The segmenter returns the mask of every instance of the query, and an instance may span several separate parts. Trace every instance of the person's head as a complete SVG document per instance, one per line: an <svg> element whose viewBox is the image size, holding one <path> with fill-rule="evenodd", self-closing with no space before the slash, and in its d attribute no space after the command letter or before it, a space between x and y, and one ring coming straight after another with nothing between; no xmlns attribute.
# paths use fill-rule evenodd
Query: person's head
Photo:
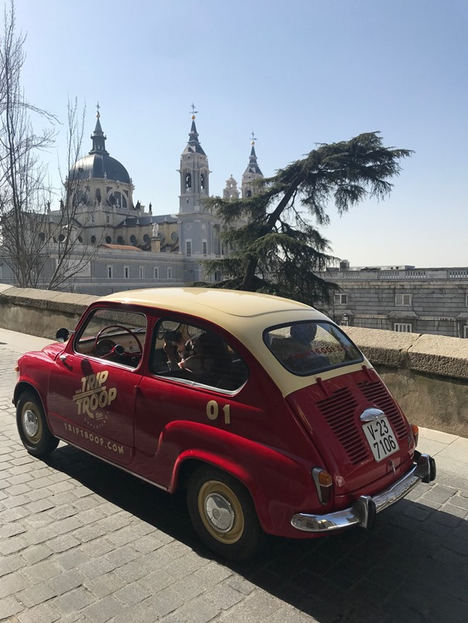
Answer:
<svg viewBox="0 0 468 623"><path fill-rule="evenodd" d="M290 329L290 334L293 339L300 343L304 344L308 344L315 338L317 327L315 323L311 322L300 322L292 325Z"/></svg>
<svg viewBox="0 0 468 623"><path fill-rule="evenodd" d="M192 340L193 348L193 353L217 359L224 357L227 352L226 346L222 338L216 334L211 332L206 332L201 334Z"/></svg>
<svg viewBox="0 0 468 623"><path fill-rule="evenodd" d="M183 340L182 335L180 331L166 331L164 335L164 338L167 344L168 343L177 345L180 344Z"/></svg>

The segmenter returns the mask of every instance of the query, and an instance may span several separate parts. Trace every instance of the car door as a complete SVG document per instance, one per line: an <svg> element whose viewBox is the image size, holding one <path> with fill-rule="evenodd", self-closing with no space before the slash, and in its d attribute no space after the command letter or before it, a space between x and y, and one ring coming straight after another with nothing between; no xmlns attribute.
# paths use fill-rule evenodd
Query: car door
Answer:
<svg viewBox="0 0 468 623"><path fill-rule="evenodd" d="M141 375L139 371L146 334L147 319L141 312L130 311L115 307L93 308L89 313L76 336L72 337L63 355L57 358L49 378L48 407L49 416L54 422L54 430L57 435L84 449L113 462L127 466L132 460L134 452L134 421L136 388L141 381Z"/></svg>
<svg viewBox="0 0 468 623"><path fill-rule="evenodd" d="M168 314L156 324L149 348L148 369L138 387L135 418L135 447L143 476L167 486L178 451L195 431L210 427L249 438L255 437L254 428L260 426L262 430L268 430L265 424L264 397L258 383L251 383L252 370L249 370L243 358L222 338L203 323L197 324L175 319ZM208 363L201 361L200 343L208 350ZM206 449L211 442L205 437L203 444ZM171 349L173 354L177 351L178 362L171 355Z"/></svg>

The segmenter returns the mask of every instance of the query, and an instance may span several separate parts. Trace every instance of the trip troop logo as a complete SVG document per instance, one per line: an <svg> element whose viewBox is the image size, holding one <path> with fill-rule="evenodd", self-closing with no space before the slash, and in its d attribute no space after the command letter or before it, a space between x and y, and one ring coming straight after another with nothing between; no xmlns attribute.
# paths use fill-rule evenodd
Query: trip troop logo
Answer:
<svg viewBox="0 0 468 623"><path fill-rule="evenodd" d="M109 373L107 369L81 378L81 386L72 397L77 406L77 415L85 417L89 426L95 429L101 428L107 422L107 413L102 410L108 408L117 396L117 389L114 387L107 387L106 383Z"/></svg>

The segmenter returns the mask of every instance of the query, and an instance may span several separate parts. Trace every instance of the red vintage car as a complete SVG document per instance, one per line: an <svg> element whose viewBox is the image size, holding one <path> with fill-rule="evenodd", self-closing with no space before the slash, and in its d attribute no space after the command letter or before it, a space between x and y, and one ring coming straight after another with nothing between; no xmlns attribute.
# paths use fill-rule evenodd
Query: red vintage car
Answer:
<svg viewBox="0 0 468 623"><path fill-rule="evenodd" d="M352 526L372 527L377 513L406 495L419 481L429 482L435 478L435 462L430 456L416 452L417 426L411 426L368 360L333 321L309 306L286 299L244 292L190 288L155 289L127 291L98 299L86 310L73 333L61 329L56 337L67 340L24 355L18 361L18 381L14 394L19 434L27 451L42 458L54 450L61 439L170 492L186 489L188 510L195 529L207 546L226 558L239 559L253 554L264 533L297 538L317 537Z"/></svg>

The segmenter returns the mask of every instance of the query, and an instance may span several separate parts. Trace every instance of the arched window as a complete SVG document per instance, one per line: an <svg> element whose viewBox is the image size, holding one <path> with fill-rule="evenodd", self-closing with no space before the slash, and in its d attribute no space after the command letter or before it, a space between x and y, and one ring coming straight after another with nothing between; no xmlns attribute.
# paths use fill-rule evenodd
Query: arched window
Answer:
<svg viewBox="0 0 468 623"><path fill-rule="evenodd" d="M123 207L122 206L122 194L118 191L117 191L113 193L115 200L114 205L119 208Z"/></svg>
<svg viewBox="0 0 468 623"><path fill-rule="evenodd" d="M117 239L117 243L123 245L125 244L124 240L122 236L118 236Z"/></svg>
<svg viewBox="0 0 468 623"><path fill-rule="evenodd" d="M201 189L205 189L205 175L203 172L200 177L200 181Z"/></svg>
<svg viewBox="0 0 468 623"><path fill-rule="evenodd" d="M91 243L94 244L96 243L96 238L93 234L90 239Z"/></svg>
<svg viewBox="0 0 468 623"><path fill-rule="evenodd" d="M112 238L110 236L106 236L105 241L106 239L106 243L110 244L112 242Z"/></svg>
<svg viewBox="0 0 468 623"><path fill-rule="evenodd" d="M45 234L44 232L40 232L39 235L39 240L42 242L46 241L45 240Z"/></svg>
<svg viewBox="0 0 468 623"><path fill-rule="evenodd" d="M185 189L187 189L191 188L192 184L192 180L191 175L188 171L185 175Z"/></svg>
<svg viewBox="0 0 468 623"><path fill-rule="evenodd" d="M136 245L137 241L136 236L132 234L130 237L130 240L133 245Z"/></svg>

